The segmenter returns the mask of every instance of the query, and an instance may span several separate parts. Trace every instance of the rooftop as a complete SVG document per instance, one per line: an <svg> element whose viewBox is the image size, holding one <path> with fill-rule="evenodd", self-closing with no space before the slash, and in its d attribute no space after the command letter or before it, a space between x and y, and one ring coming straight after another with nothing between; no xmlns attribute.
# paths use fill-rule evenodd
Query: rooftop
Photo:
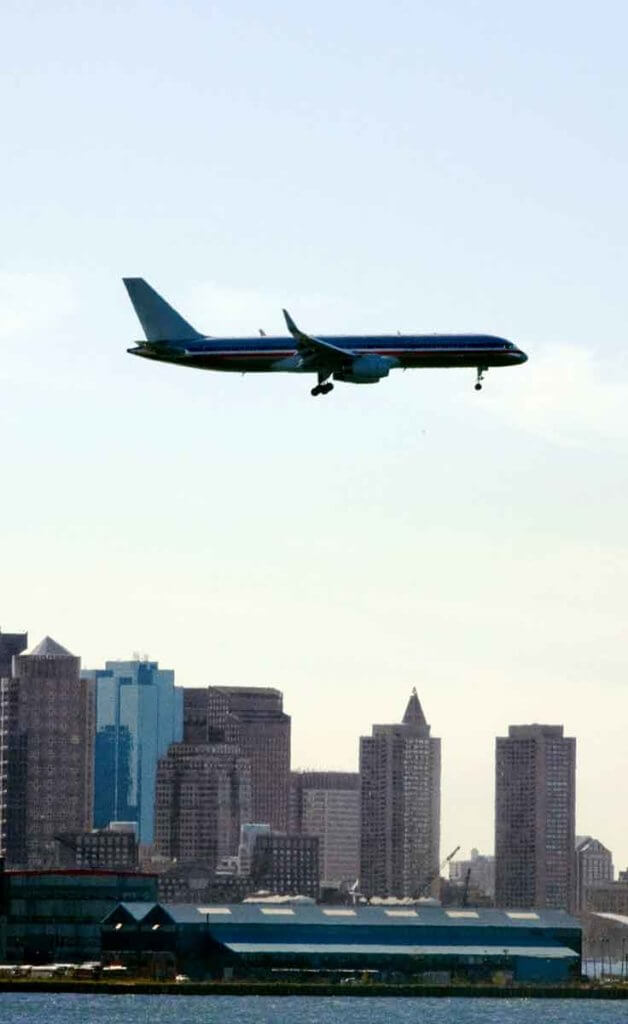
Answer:
<svg viewBox="0 0 628 1024"><path fill-rule="evenodd" d="M50 637L47 636L27 654L31 657L74 657L69 651Z"/></svg>

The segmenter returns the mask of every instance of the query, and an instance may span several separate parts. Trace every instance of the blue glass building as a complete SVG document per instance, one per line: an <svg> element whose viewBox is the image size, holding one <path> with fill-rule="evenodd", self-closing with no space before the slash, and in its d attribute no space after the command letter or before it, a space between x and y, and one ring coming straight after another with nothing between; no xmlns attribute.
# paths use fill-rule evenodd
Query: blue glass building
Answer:
<svg viewBox="0 0 628 1024"><path fill-rule="evenodd" d="M172 742L181 742L183 729L183 690L174 686L174 670L159 669L158 662L142 661L107 661L104 670L83 671L82 677L94 680L96 699L96 721L94 787L94 828L104 828L112 821L133 821L137 823L138 842L152 844L154 825L155 783L157 763Z"/></svg>

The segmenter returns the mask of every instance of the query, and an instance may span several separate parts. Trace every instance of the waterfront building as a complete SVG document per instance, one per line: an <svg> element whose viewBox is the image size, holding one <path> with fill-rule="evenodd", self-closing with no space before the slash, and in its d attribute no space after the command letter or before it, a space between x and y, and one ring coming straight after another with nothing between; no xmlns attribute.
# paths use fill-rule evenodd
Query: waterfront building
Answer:
<svg viewBox="0 0 628 1024"><path fill-rule="evenodd" d="M359 878L360 864L360 773L342 772L319 772L304 771L290 773L290 831L295 834L315 835L319 837L319 851L321 882L323 886L338 887L344 884L353 884Z"/></svg>
<svg viewBox="0 0 628 1024"><path fill-rule="evenodd" d="M155 789L157 762L167 751L170 744L182 740L183 701L182 689L175 686L174 671L159 668L158 662L145 660L127 661L107 661L104 669L84 671L82 677L93 681L96 695L96 722L94 788L94 826L100 829L107 827L111 821L132 821L137 823L138 839L143 845L153 842Z"/></svg>
<svg viewBox="0 0 628 1024"><path fill-rule="evenodd" d="M268 823L273 830L287 832L288 826L291 718L283 710L283 695L278 689L259 687L233 687L211 686L204 691L198 688L186 688L184 695L184 741L189 744L206 743L222 743L238 746L251 765L251 821Z"/></svg>
<svg viewBox="0 0 628 1024"><path fill-rule="evenodd" d="M240 826L251 819L251 768L249 760L241 755L239 747L227 744L171 744L166 756L159 759L157 773L155 821L155 848L158 854L179 862L198 861L213 871L223 857L237 855Z"/></svg>
<svg viewBox="0 0 628 1024"><path fill-rule="evenodd" d="M169 953L173 965L195 978L230 976L311 981L316 972L358 974L366 971L434 983L434 972L447 972L443 978L492 983L498 975L524 983L533 982L558 983L580 978L582 934L580 923L562 911L530 911L525 913L492 909L465 910L442 908L438 906L325 906L306 901L279 900L182 906L167 904L120 904L102 923L103 957L109 962L126 964L135 974L147 969L157 957Z"/></svg>
<svg viewBox="0 0 628 1024"><path fill-rule="evenodd" d="M7 871L0 878L5 896L6 918L6 962L17 964L81 963L87 961L99 961L101 957L101 922L120 902L143 901L147 905L157 899L157 877L121 871L58 869L37 871Z"/></svg>
<svg viewBox="0 0 628 1024"><path fill-rule="evenodd" d="M373 725L371 736L360 738L361 832L360 861L360 890L367 896L393 896L404 897L429 894L430 887L437 882L439 873L440 814L440 772L441 760L440 739L433 737L414 688L401 723L390 725Z"/></svg>
<svg viewBox="0 0 628 1024"><path fill-rule="evenodd" d="M80 677L80 660L48 636L28 654L13 656L13 676L0 684L0 714L4 736L3 785L1 797L3 805L3 852L9 866L39 868L54 865L56 852L55 835L60 832L88 830L92 826L94 709L92 685Z"/></svg>
<svg viewBox="0 0 628 1024"><path fill-rule="evenodd" d="M573 909L575 900L575 781L576 739L563 736L563 726L535 724L509 727L509 736L496 739L496 813L495 817L496 905L506 907L539 907Z"/></svg>

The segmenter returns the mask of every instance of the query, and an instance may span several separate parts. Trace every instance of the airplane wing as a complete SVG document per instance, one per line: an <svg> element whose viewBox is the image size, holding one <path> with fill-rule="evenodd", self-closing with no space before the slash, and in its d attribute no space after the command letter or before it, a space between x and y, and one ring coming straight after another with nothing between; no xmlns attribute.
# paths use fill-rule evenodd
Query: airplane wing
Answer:
<svg viewBox="0 0 628 1024"><path fill-rule="evenodd" d="M283 312L288 329L295 340L298 351L311 366L342 367L355 358L357 354L349 349L345 349L304 333L299 329L286 309Z"/></svg>

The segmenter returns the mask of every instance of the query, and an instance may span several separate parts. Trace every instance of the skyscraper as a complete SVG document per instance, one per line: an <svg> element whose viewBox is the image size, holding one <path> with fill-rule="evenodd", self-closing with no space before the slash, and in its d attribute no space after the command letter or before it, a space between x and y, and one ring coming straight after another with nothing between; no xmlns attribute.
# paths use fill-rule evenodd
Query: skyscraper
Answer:
<svg viewBox="0 0 628 1024"><path fill-rule="evenodd" d="M360 849L360 777L358 773L342 772L304 772L291 772L290 783L290 832L296 834L319 836L319 858L321 883L329 885L355 882L359 875Z"/></svg>
<svg viewBox="0 0 628 1024"><path fill-rule="evenodd" d="M373 725L371 736L360 738L361 830L360 872L361 889L367 895L411 896L419 893L424 894L438 876L440 831L440 739L432 738L415 689L413 690L401 724Z"/></svg>
<svg viewBox="0 0 628 1024"><path fill-rule="evenodd" d="M0 679L12 677L12 658L26 650L27 646L27 633L21 633L16 634L8 633L3 633L0 629Z"/></svg>
<svg viewBox="0 0 628 1024"><path fill-rule="evenodd" d="M184 739L186 743L224 743L238 746L242 754L251 761L251 817L247 820L269 824L274 831L286 832L288 828L288 816L291 718L283 710L283 695L278 689L258 687L210 687L204 692L198 689L186 688L184 692Z"/></svg>
<svg viewBox="0 0 628 1024"><path fill-rule="evenodd" d="M31 653L15 655L13 678L3 680L0 689L3 725L7 735L6 761L3 793L5 832L3 839L7 860L12 866L48 867L53 865L56 852L55 833L88 830L92 823L93 773L93 695L90 683L80 679L80 659L47 636Z"/></svg>
<svg viewBox="0 0 628 1024"><path fill-rule="evenodd" d="M237 854L241 825L250 820L251 794L251 773L249 759L242 757L238 747L226 744L208 745L176 743L171 745L166 756L160 758L157 771L155 822L155 846L158 853L181 862L199 861L213 870L222 857Z"/></svg>
<svg viewBox="0 0 628 1024"><path fill-rule="evenodd" d="M14 656L22 653L27 648L27 633L18 634L4 633L0 632L0 857L4 854L6 845L8 785L8 773L10 753L17 742L14 719L17 712L17 687L12 681L12 661Z"/></svg>
<svg viewBox="0 0 628 1024"><path fill-rule="evenodd" d="M138 842L148 844L153 842L156 768L159 757L165 754L170 744L182 739L182 689L174 686L174 671L160 668L156 661L107 661L104 670L90 670L83 672L83 678L94 681L96 696L95 776L94 781L94 823L96 828L106 828L111 821L132 821L138 824Z"/></svg>
<svg viewBox="0 0 628 1024"><path fill-rule="evenodd" d="M531 907L573 909L575 894L574 861L575 837L575 780L576 738L563 737L563 726L533 725L509 726L509 736L496 739L496 805L495 828L496 884L495 900L497 906L527 908Z"/></svg>

